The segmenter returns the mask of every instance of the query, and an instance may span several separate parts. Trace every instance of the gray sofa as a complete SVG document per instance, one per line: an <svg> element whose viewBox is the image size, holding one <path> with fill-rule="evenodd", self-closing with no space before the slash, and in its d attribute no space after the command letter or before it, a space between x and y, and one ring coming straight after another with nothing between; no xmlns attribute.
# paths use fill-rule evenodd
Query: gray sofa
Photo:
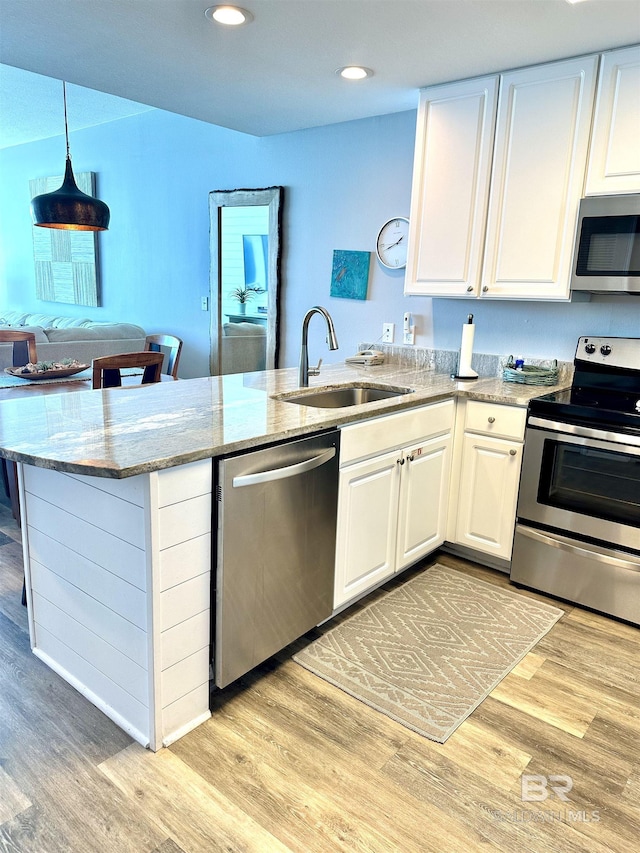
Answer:
<svg viewBox="0 0 640 853"><path fill-rule="evenodd" d="M58 361L65 358L71 358L90 365L93 358L125 352L142 351L145 345L146 331L135 324L99 322L93 320L15 311L4 313L0 311L0 329L8 329L30 331L35 334L38 359L42 361ZM0 370L12 366L12 343L0 343Z"/></svg>
<svg viewBox="0 0 640 853"><path fill-rule="evenodd" d="M222 374L241 373L265 370L266 364L266 330L264 326L247 322L223 324L222 329L221 347L222 355Z"/></svg>

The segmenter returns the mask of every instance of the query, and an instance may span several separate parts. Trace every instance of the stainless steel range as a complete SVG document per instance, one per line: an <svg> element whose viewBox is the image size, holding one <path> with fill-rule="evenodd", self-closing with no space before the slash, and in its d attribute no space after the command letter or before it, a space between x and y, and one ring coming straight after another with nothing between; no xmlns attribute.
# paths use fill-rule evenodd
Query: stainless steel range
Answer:
<svg viewBox="0 0 640 853"><path fill-rule="evenodd" d="M640 625L640 338L581 337L576 348L574 381L570 390L545 395L531 401L529 406L511 571L511 580Z"/></svg>

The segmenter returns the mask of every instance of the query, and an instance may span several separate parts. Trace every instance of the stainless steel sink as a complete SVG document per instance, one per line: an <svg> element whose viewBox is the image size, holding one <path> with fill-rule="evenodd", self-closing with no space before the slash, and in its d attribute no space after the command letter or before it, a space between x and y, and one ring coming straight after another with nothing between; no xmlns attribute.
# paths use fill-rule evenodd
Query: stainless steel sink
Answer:
<svg viewBox="0 0 640 853"><path fill-rule="evenodd" d="M301 405L322 408L337 408L353 406L400 396L412 392L411 388L401 388L389 386L365 385L339 386L338 387L312 391L302 391L298 393L283 395L276 398L284 402L289 402Z"/></svg>

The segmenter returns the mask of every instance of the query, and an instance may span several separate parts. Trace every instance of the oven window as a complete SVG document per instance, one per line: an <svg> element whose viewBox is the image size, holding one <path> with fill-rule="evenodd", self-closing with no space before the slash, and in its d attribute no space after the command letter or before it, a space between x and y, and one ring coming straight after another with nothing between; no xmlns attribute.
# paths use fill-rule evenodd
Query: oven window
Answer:
<svg viewBox="0 0 640 853"><path fill-rule="evenodd" d="M538 495L538 502L606 520L634 525L640 524L640 457L620 450L610 451L545 439Z"/></svg>

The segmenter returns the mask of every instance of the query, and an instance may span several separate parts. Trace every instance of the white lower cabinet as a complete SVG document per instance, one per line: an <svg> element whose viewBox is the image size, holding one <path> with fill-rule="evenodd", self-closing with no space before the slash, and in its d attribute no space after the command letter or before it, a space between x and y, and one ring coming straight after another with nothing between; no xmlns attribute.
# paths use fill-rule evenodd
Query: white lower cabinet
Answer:
<svg viewBox="0 0 640 853"><path fill-rule="evenodd" d="M397 520L400 467L398 463L399 453L395 451L364 462L354 464L341 471L339 481L338 525L336 551L336 578L334 594L334 609L393 574L395 558L395 536Z"/></svg>
<svg viewBox="0 0 640 853"><path fill-rule="evenodd" d="M525 408L475 401L459 401L456 442L458 488L452 494L452 518L453 542L507 561L511 556L526 417Z"/></svg>
<svg viewBox="0 0 640 853"><path fill-rule="evenodd" d="M401 468L396 545L396 571L403 569L442 544L446 534L446 512L451 462L451 433L430 440L419 446L409 448L404 455L404 463Z"/></svg>
<svg viewBox="0 0 640 853"><path fill-rule="evenodd" d="M453 400L438 404L347 427L341 460L339 489L334 608L342 606L438 547L445 540L450 467L451 428L453 421ZM409 439L405 445L389 450L394 436ZM379 440L381 424L386 435L387 449L380 453ZM375 455L352 461L349 455L359 452L366 455L374 447ZM416 439L409 444L412 432Z"/></svg>
<svg viewBox="0 0 640 853"><path fill-rule="evenodd" d="M522 450L522 445L515 442L467 433L463 437L462 463L455 542L508 560L511 555L512 543Z"/></svg>

